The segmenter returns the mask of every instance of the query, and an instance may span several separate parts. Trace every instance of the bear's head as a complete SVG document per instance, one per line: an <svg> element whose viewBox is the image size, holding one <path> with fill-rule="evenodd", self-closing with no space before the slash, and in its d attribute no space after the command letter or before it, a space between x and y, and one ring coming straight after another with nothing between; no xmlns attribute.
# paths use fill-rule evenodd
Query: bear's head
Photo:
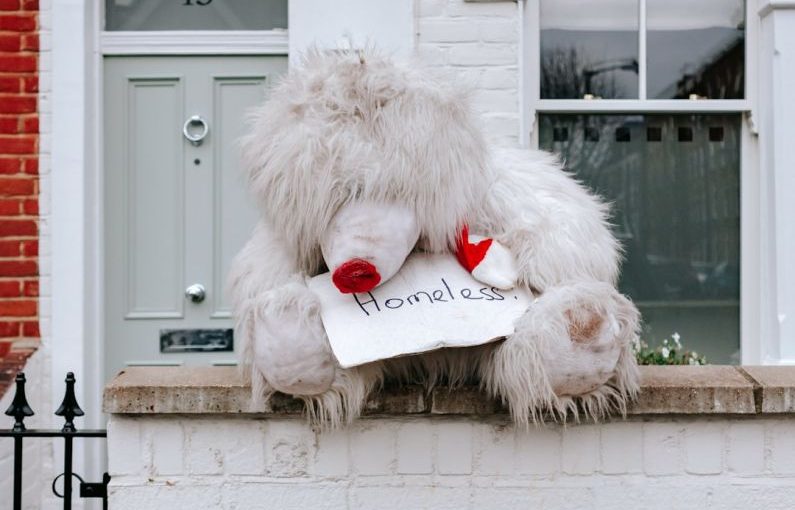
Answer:
<svg viewBox="0 0 795 510"><path fill-rule="evenodd" d="M425 71L401 66L369 49L364 51L309 52L300 64L271 89L268 101L253 112L251 133L243 140L244 160L250 183L265 219L293 252L301 270L310 276L327 269L333 272L335 285L343 292L364 292L385 281L398 271L408 253L419 243L424 249L436 252L455 249L456 240L463 225L483 207L483 198L493 180L486 146L471 109L468 89L432 77Z"/></svg>

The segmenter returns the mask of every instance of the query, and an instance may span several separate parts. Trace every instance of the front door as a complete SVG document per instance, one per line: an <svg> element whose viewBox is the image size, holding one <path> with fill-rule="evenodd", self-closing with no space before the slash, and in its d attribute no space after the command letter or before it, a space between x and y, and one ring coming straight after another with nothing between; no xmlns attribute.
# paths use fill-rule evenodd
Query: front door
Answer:
<svg viewBox="0 0 795 510"><path fill-rule="evenodd" d="M104 64L104 191L106 380L125 366L144 365L231 364L235 358L229 304L224 293L224 281L232 258L244 243L257 219L253 199L247 195L240 167L238 139L245 131L245 111L263 100L275 78L286 70L287 58L280 56L150 56L146 57L106 57Z"/></svg>

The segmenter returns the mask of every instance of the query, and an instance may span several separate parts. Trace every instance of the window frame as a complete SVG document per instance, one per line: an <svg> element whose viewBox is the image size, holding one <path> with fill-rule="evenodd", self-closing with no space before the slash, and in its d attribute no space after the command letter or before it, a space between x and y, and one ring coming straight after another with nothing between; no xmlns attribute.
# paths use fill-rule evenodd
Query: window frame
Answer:
<svg viewBox="0 0 795 510"><path fill-rule="evenodd" d="M761 183L756 118L759 31L760 20L750 1L745 2L746 29L745 38L745 99L646 99L646 0L639 1L639 99L540 99L541 60L540 55L540 0L519 0L520 37L519 82L520 113L519 118L519 142L522 147L539 148L538 125L538 114L589 114L612 113L616 114L675 113L737 113L742 115L740 157L740 358L741 364L756 364L773 361L778 350L771 339L765 341L762 315L762 260L766 255L762 246L762 187Z"/></svg>

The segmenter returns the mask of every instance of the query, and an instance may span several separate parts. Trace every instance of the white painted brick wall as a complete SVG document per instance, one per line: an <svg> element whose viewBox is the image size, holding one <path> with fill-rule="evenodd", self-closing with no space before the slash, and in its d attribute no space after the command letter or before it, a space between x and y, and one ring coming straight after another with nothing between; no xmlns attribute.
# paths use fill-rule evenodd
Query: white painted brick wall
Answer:
<svg viewBox="0 0 795 510"><path fill-rule="evenodd" d="M474 100L476 111L481 114L484 127L490 138L499 144L516 144L519 125L519 41L520 20L517 3L511 1L476 3L468 3L461 0L418 0L416 13L417 19L417 53L427 66L454 73L475 90Z"/></svg>
<svg viewBox="0 0 795 510"><path fill-rule="evenodd" d="M698 418L641 418L598 425L549 426L525 431L516 429L504 419L436 418L365 419L345 431L315 432L302 420L285 418L263 420L244 417L126 417L115 415L109 427L109 450L112 481L110 506L114 509L309 509L502 509L511 508L598 510L647 509L792 509L795 495L795 423L793 417L744 419Z"/></svg>

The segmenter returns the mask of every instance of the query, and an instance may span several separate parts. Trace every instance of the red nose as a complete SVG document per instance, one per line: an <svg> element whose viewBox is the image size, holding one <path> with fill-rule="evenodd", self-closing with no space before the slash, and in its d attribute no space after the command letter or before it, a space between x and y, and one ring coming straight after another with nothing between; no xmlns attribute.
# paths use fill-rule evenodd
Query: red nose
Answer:
<svg viewBox="0 0 795 510"><path fill-rule="evenodd" d="M362 259L354 259L346 262L339 266L333 273L332 280L335 286L343 293L354 293L367 292L376 287L381 280L381 277L374 265Z"/></svg>

